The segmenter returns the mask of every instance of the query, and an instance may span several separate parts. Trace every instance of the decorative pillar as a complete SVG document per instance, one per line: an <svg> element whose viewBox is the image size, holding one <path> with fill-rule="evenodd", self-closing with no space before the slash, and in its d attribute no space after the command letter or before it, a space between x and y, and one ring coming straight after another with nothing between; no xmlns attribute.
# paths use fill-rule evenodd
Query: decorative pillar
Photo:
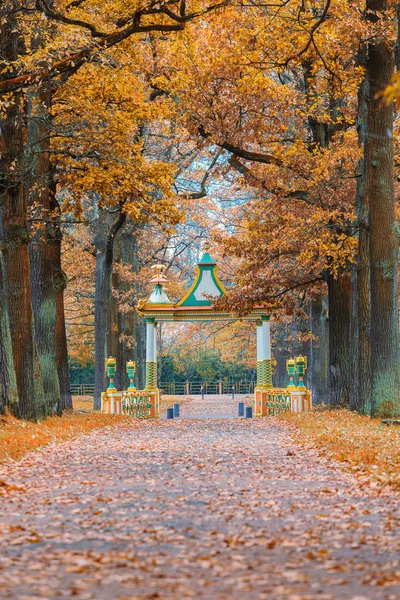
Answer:
<svg viewBox="0 0 400 600"><path fill-rule="evenodd" d="M256 325L257 347L257 382L256 387L258 388L262 387L263 380L262 359L262 321L258 321Z"/></svg>
<svg viewBox="0 0 400 600"><path fill-rule="evenodd" d="M136 389L134 383L134 379L136 367L136 365L135 361L128 361L126 365L126 369L129 380L129 386L127 391L136 391Z"/></svg>
<svg viewBox="0 0 400 600"><path fill-rule="evenodd" d="M156 328L155 319L151 318L147 318L146 321L146 387L145 385L146 390L157 390L157 355L156 332Z"/></svg>
<svg viewBox="0 0 400 600"><path fill-rule="evenodd" d="M309 412L312 408L312 397L311 392L307 390L304 384L304 377L307 366L307 357L299 356L295 357L293 361L295 370L299 380L296 388L289 390L291 395L291 412Z"/></svg>
<svg viewBox="0 0 400 600"><path fill-rule="evenodd" d="M119 415L122 414L122 392L117 390L114 383L114 379L116 370L116 359L113 357L109 357L105 362L106 371L110 381L106 392L103 392L101 396L101 412L109 414L115 414Z"/></svg>
<svg viewBox="0 0 400 600"><path fill-rule="evenodd" d="M289 376L289 383L287 387L288 390L292 390L296 389L296 387L294 383L294 377L296 373L295 363L294 359L291 358L286 360L286 369Z"/></svg>
<svg viewBox="0 0 400 600"><path fill-rule="evenodd" d="M257 388L272 388L272 375L271 356L270 325L269 316L262 316L261 322L257 322Z"/></svg>
<svg viewBox="0 0 400 600"><path fill-rule="evenodd" d="M254 410L255 416L265 416L267 413L267 401L268 389L272 388L271 348L270 339L270 327L269 316L263 315L257 325L257 384L255 390L255 401Z"/></svg>
<svg viewBox="0 0 400 600"><path fill-rule="evenodd" d="M114 379L116 371L116 360L114 357L110 357L107 359L106 357L105 364L106 370L109 381L108 391L116 391L116 388L114 383Z"/></svg>
<svg viewBox="0 0 400 600"><path fill-rule="evenodd" d="M269 316L262 316L262 332L263 341L265 349L265 356L264 360L265 366L265 381L266 387L272 388L272 375L271 352L270 329L270 320Z"/></svg>

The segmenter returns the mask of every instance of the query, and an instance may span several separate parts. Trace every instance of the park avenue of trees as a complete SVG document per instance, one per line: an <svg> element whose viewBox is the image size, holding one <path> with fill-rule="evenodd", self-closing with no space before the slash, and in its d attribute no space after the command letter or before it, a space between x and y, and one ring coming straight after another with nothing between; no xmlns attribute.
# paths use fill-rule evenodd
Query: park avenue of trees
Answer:
<svg viewBox="0 0 400 600"><path fill-rule="evenodd" d="M117 355L117 381L122 384L126 359L144 363L144 329L133 308L149 291L150 267L160 259L167 267L170 298L179 298L203 240L208 239L230 289L228 308L240 316L263 302L274 317L276 348L285 347L289 333L309 355L309 376L316 400L375 416L394 416L399 412L397 172L400 164L396 99L400 92L397 4L386 0L330 1L279 0L271 4L230 0L185 0L108 2L97 0L2 0L0 7L0 411L33 421L72 408L69 380L69 361L95 363L95 408L106 383L103 363L107 355ZM223 338L233 353L247 333L239 327L237 336Z"/></svg>

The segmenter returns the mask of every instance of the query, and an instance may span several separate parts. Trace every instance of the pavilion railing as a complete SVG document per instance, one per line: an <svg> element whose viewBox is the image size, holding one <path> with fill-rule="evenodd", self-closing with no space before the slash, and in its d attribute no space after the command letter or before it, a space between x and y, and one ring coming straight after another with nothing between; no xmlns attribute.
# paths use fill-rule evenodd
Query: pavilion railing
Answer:
<svg viewBox="0 0 400 600"><path fill-rule="evenodd" d="M282 413L291 411L291 396L290 392L286 389L275 388L267 391L265 402L267 415L274 415Z"/></svg>
<svg viewBox="0 0 400 600"><path fill-rule="evenodd" d="M145 391L127 392L122 393L122 413L127 416L142 419L151 417L152 403L153 399L151 395Z"/></svg>

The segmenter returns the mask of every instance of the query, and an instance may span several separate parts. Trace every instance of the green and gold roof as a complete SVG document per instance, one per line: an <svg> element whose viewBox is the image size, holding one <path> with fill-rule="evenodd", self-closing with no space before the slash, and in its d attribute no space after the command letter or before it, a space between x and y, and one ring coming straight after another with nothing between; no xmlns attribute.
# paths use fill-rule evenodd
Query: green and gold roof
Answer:
<svg viewBox="0 0 400 600"><path fill-rule="evenodd" d="M148 319L153 319L157 321L199 321L222 320L237 320L236 316L215 309L211 306L215 299L227 295L227 291L217 275L217 266L207 251L201 259L196 268L196 275L193 284L180 301L174 304L170 301L162 285L167 281L162 273L163 265L155 265L158 274L151 280L156 284L150 297L147 301L141 300L136 308L141 315ZM259 320L265 313L265 308L256 308L244 319L249 320Z"/></svg>

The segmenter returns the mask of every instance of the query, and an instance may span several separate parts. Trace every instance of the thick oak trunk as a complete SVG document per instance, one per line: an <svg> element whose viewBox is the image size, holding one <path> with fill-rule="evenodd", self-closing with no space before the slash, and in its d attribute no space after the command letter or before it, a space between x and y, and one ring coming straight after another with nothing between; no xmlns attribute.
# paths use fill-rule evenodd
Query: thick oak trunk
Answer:
<svg viewBox="0 0 400 600"><path fill-rule="evenodd" d="M310 308L311 331L315 339L312 339L310 345L310 355L308 373L308 387L312 390L313 404L328 403L329 397L329 331L328 308L325 301L321 295L311 301Z"/></svg>
<svg viewBox="0 0 400 600"><path fill-rule="evenodd" d="M352 378L351 341L350 337L351 327L351 281L350 274L346 273L336 279L331 274L327 274L329 311L329 385L330 390L329 404L334 405L349 406L349 402L352 386Z"/></svg>
<svg viewBox="0 0 400 600"><path fill-rule="evenodd" d="M30 271L28 245L29 241L27 225L27 202L26 187L23 180L24 134L25 108L22 93L16 92L9 98L9 103L0 116L1 135L0 194L3 218L3 240L4 262L7 283L8 307L14 366L15 370L19 401L16 414L23 418L36 419L34 375L34 344L30 286ZM2 55L8 64L18 59L21 39L16 18L15 7L11 1L3 4L0 9L0 17L2 24L0 30L0 44ZM10 76L8 69L4 69L0 58L0 70L4 73L4 77Z"/></svg>
<svg viewBox="0 0 400 600"><path fill-rule="evenodd" d="M95 377L94 410L100 410L101 406L101 393L107 388L107 383L105 369L105 360L109 352L109 333L111 329L112 294L112 274L114 255L114 249L115 237L125 223L126 219L126 213L119 212L111 226L107 225L106 218L98 220L98 230L95 237L96 261L95 304ZM103 226L108 230L104 233Z"/></svg>
<svg viewBox="0 0 400 600"><path fill-rule="evenodd" d="M356 200L356 207L358 231L358 250L355 271L353 313L353 360L354 384L350 404L350 408L364 414L370 414L371 408L371 358L370 325L371 298L370 291L370 248L369 225L369 200L365 192L364 158L361 158L358 165L358 170ZM360 86L358 94L358 104L357 127L359 145L362 146L366 143L367 113L369 94L367 77L364 79ZM366 56L362 55L359 63L365 65Z"/></svg>
<svg viewBox="0 0 400 600"><path fill-rule="evenodd" d="M120 333L130 341L129 345L122 341L122 355L125 366L126 360L133 359L136 363L136 372L135 379L137 389L144 389L145 383L146 349L146 331L145 320L137 312L134 307L142 297L142 292L139 285L132 285L122 283L122 290L125 292L130 291L132 295L131 305L133 310L119 314L120 322L119 321ZM142 265L139 257L139 252L137 230L132 230L121 235L120 246L120 255L123 262L131 265L136 274L139 273Z"/></svg>
<svg viewBox="0 0 400 600"><path fill-rule="evenodd" d="M394 69L394 56L393 47L386 39L374 37L368 46L367 69L369 88L367 136L364 155L365 165L365 192L370 212L370 270L371 293L371 365L372 389L371 414L376 415L392 414L398 406L399 391L398 362L398 232L395 213L394 182L393 123L393 107L384 103L378 95L390 82ZM386 11L388 7L386 0L367 0L367 9L374 11ZM380 17L374 12L370 14L370 21L378 21Z"/></svg>
<svg viewBox="0 0 400 600"><path fill-rule="evenodd" d="M33 207L34 225L30 248L31 280L31 293L35 330L35 335L42 374L46 410L47 414L61 414L61 399L57 359L57 344L61 341L56 338L57 324L57 311L56 292L54 284L54 264L59 246L57 238L59 234L58 217L55 200L55 187L49 153L51 123L50 118L51 90L50 83L46 83L29 94L29 115L28 138L30 153L28 186L29 190L29 203Z"/></svg>
<svg viewBox="0 0 400 600"><path fill-rule="evenodd" d="M19 401L17 415L22 418L31 419L36 419L34 375L34 343L30 287L30 271L28 247L28 232L26 226L26 201L24 187L16 185L5 193L3 197L4 205L4 260L7 283L8 301L8 307L14 364L16 377Z"/></svg>
<svg viewBox="0 0 400 600"><path fill-rule="evenodd" d="M0 413L4 414L6 407L14 414L18 413L18 397L15 373L13 359L11 338L9 324L5 272L2 252L0 247ZM0 234L0 245L2 242ZM1 231L1 222L0 224L0 233Z"/></svg>
<svg viewBox="0 0 400 600"><path fill-rule="evenodd" d="M145 385L146 355L146 329L145 320L135 311L132 316L132 336L134 340L134 345L133 356L137 366L136 377L136 384L139 389L144 389Z"/></svg>
<svg viewBox="0 0 400 600"><path fill-rule="evenodd" d="M53 273L53 281L56 293L56 357L60 391L61 403L61 410L72 409L72 398L70 386L70 375L68 355L66 330L64 300L64 294L67 283L67 277L62 269L61 260L61 238L58 238L56 252L54 256Z"/></svg>
<svg viewBox="0 0 400 600"><path fill-rule="evenodd" d="M102 240L95 243L96 251L96 269L95 292L95 376L94 409L99 411L101 407L101 394L107 387L105 367L105 360L109 351L107 344L111 321L111 297L112 287L111 283L112 271L113 250L112 246L107 248L107 245Z"/></svg>

